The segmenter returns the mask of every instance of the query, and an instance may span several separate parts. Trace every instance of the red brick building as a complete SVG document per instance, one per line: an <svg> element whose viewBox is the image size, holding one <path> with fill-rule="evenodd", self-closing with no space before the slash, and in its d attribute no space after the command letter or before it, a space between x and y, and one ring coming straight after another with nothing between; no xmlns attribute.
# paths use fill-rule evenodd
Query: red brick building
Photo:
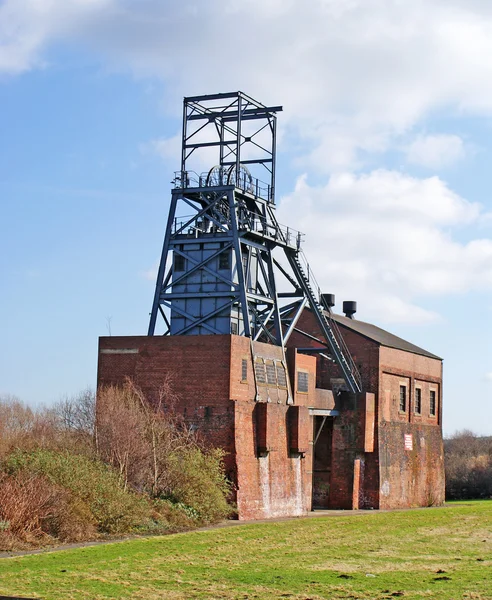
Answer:
<svg viewBox="0 0 492 600"><path fill-rule="evenodd" d="M314 508L384 508L422 506L442 503L444 499L444 476L441 426L442 404L442 362L440 358L370 324L334 315L345 341L361 372L365 393L354 395L344 390L344 383L336 366L321 356L298 352L297 348L316 347L315 341L295 333L291 336L286 354L279 347L235 335L102 337L99 343L98 385L120 384L129 376L152 400L167 375L171 374L179 401L175 408L214 445L227 450L226 469L234 484L239 519L302 515ZM301 316L303 330L317 336L316 324L308 309Z"/></svg>

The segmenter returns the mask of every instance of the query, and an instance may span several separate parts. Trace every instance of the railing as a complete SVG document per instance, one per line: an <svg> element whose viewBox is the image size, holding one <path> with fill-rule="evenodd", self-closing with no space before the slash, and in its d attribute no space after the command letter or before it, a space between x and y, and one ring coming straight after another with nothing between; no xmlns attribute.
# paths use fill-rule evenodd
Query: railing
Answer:
<svg viewBox="0 0 492 600"><path fill-rule="evenodd" d="M299 251L304 237L304 234L292 228L280 224L264 223L261 218L256 218L251 222L247 222L247 229L270 239L284 244Z"/></svg>
<svg viewBox="0 0 492 600"><path fill-rule="evenodd" d="M171 183L175 189L202 188L210 187L227 186L231 185L258 198L264 199L270 202L274 202L274 192L271 186L254 177L247 171L242 168L239 173L239 177L236 177L234 166L230 167L215 167L209 171L199 174L193 171L178 171L174 172L174 178Z"/></svg>
<svg viewBox="0 0 492 600"><path fill-rule="evenodd" d="M282 243L300 252L304 234L292 228L277 223L265 222L262 217L241 207L239 208L238 225L240 231L250 231L277 242ZM215 222L210 219L205 215L199 218L194 215L185 215L187 216L175 217L173 222L171 231L172 235L181 234L186 234L196 236L205 233L214 233L225 230L218 227ZM229 218L228 215L224 214L224 222L220 224L227 230Z"/></svg>
<svg viewBox="0 0 492 600"><path fill-rule="evenodd" d="M352 375L361 388L361 380L359 372L337 323L333 318L329 307L323 305L321 294L321 289L311 269L307 258L302 250L300 250L297 256L303 270L305 271L308 282L316 296L318 304L322 311L324 316L333 332L339 346L344 356Z"/></svg>

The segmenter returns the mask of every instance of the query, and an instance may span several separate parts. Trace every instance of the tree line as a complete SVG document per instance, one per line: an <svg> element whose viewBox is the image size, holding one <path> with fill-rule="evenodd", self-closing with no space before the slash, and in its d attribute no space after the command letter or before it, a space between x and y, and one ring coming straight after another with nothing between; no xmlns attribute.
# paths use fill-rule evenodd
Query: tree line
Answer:
<svg viewBox="0 0 492 600"><path fill-rule="evenodd" d="M475 499L492 498L492 436L479 436L468 430L463 430L444 440L444 447L446 482L446 498L450 500L455 499Z"/></svg>

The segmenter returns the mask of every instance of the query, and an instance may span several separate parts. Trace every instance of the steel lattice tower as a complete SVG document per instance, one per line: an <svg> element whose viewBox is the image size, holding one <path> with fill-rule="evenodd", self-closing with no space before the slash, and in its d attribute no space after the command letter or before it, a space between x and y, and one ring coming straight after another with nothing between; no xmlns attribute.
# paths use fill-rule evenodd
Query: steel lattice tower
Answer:
<svg viewBox="0 0 492 600"><path fill-rule="evenodd" d="M148 335L155 335L157 318L161 314L165 335L236 334L285 347L303 310L309 306L316 318L324 339L315 338L326 350L325 358L337 362L352 393L361 391L360 377L335 323L331 318L331 308L324 301L301 248L302 234L277 222L275 204L276 115L283 107L267 107L241 92L190 97L184 99L181 168L175 175L170 207L149 327ZM200 175L200 165L211 165ZM190 163L198 166L196 171L190 169Z"/></svg>

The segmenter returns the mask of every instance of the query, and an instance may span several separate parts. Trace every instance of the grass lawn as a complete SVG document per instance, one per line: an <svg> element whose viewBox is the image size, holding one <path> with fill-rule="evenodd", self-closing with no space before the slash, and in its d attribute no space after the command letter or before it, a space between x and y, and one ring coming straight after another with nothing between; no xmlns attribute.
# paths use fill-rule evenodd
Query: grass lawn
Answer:
<svg viewBox="0 0 492 600"><path fill-rule="evenodd" d="M368 512L358 516L345 513L332 517L311 518L231 527L39 554L0 560L0 595L50 599L93 599L114 598L187 600L192 599L289 599L294 600L403 598L474 599L492 599L492 501L452 503L446 507L388 513Z"/></svg>

